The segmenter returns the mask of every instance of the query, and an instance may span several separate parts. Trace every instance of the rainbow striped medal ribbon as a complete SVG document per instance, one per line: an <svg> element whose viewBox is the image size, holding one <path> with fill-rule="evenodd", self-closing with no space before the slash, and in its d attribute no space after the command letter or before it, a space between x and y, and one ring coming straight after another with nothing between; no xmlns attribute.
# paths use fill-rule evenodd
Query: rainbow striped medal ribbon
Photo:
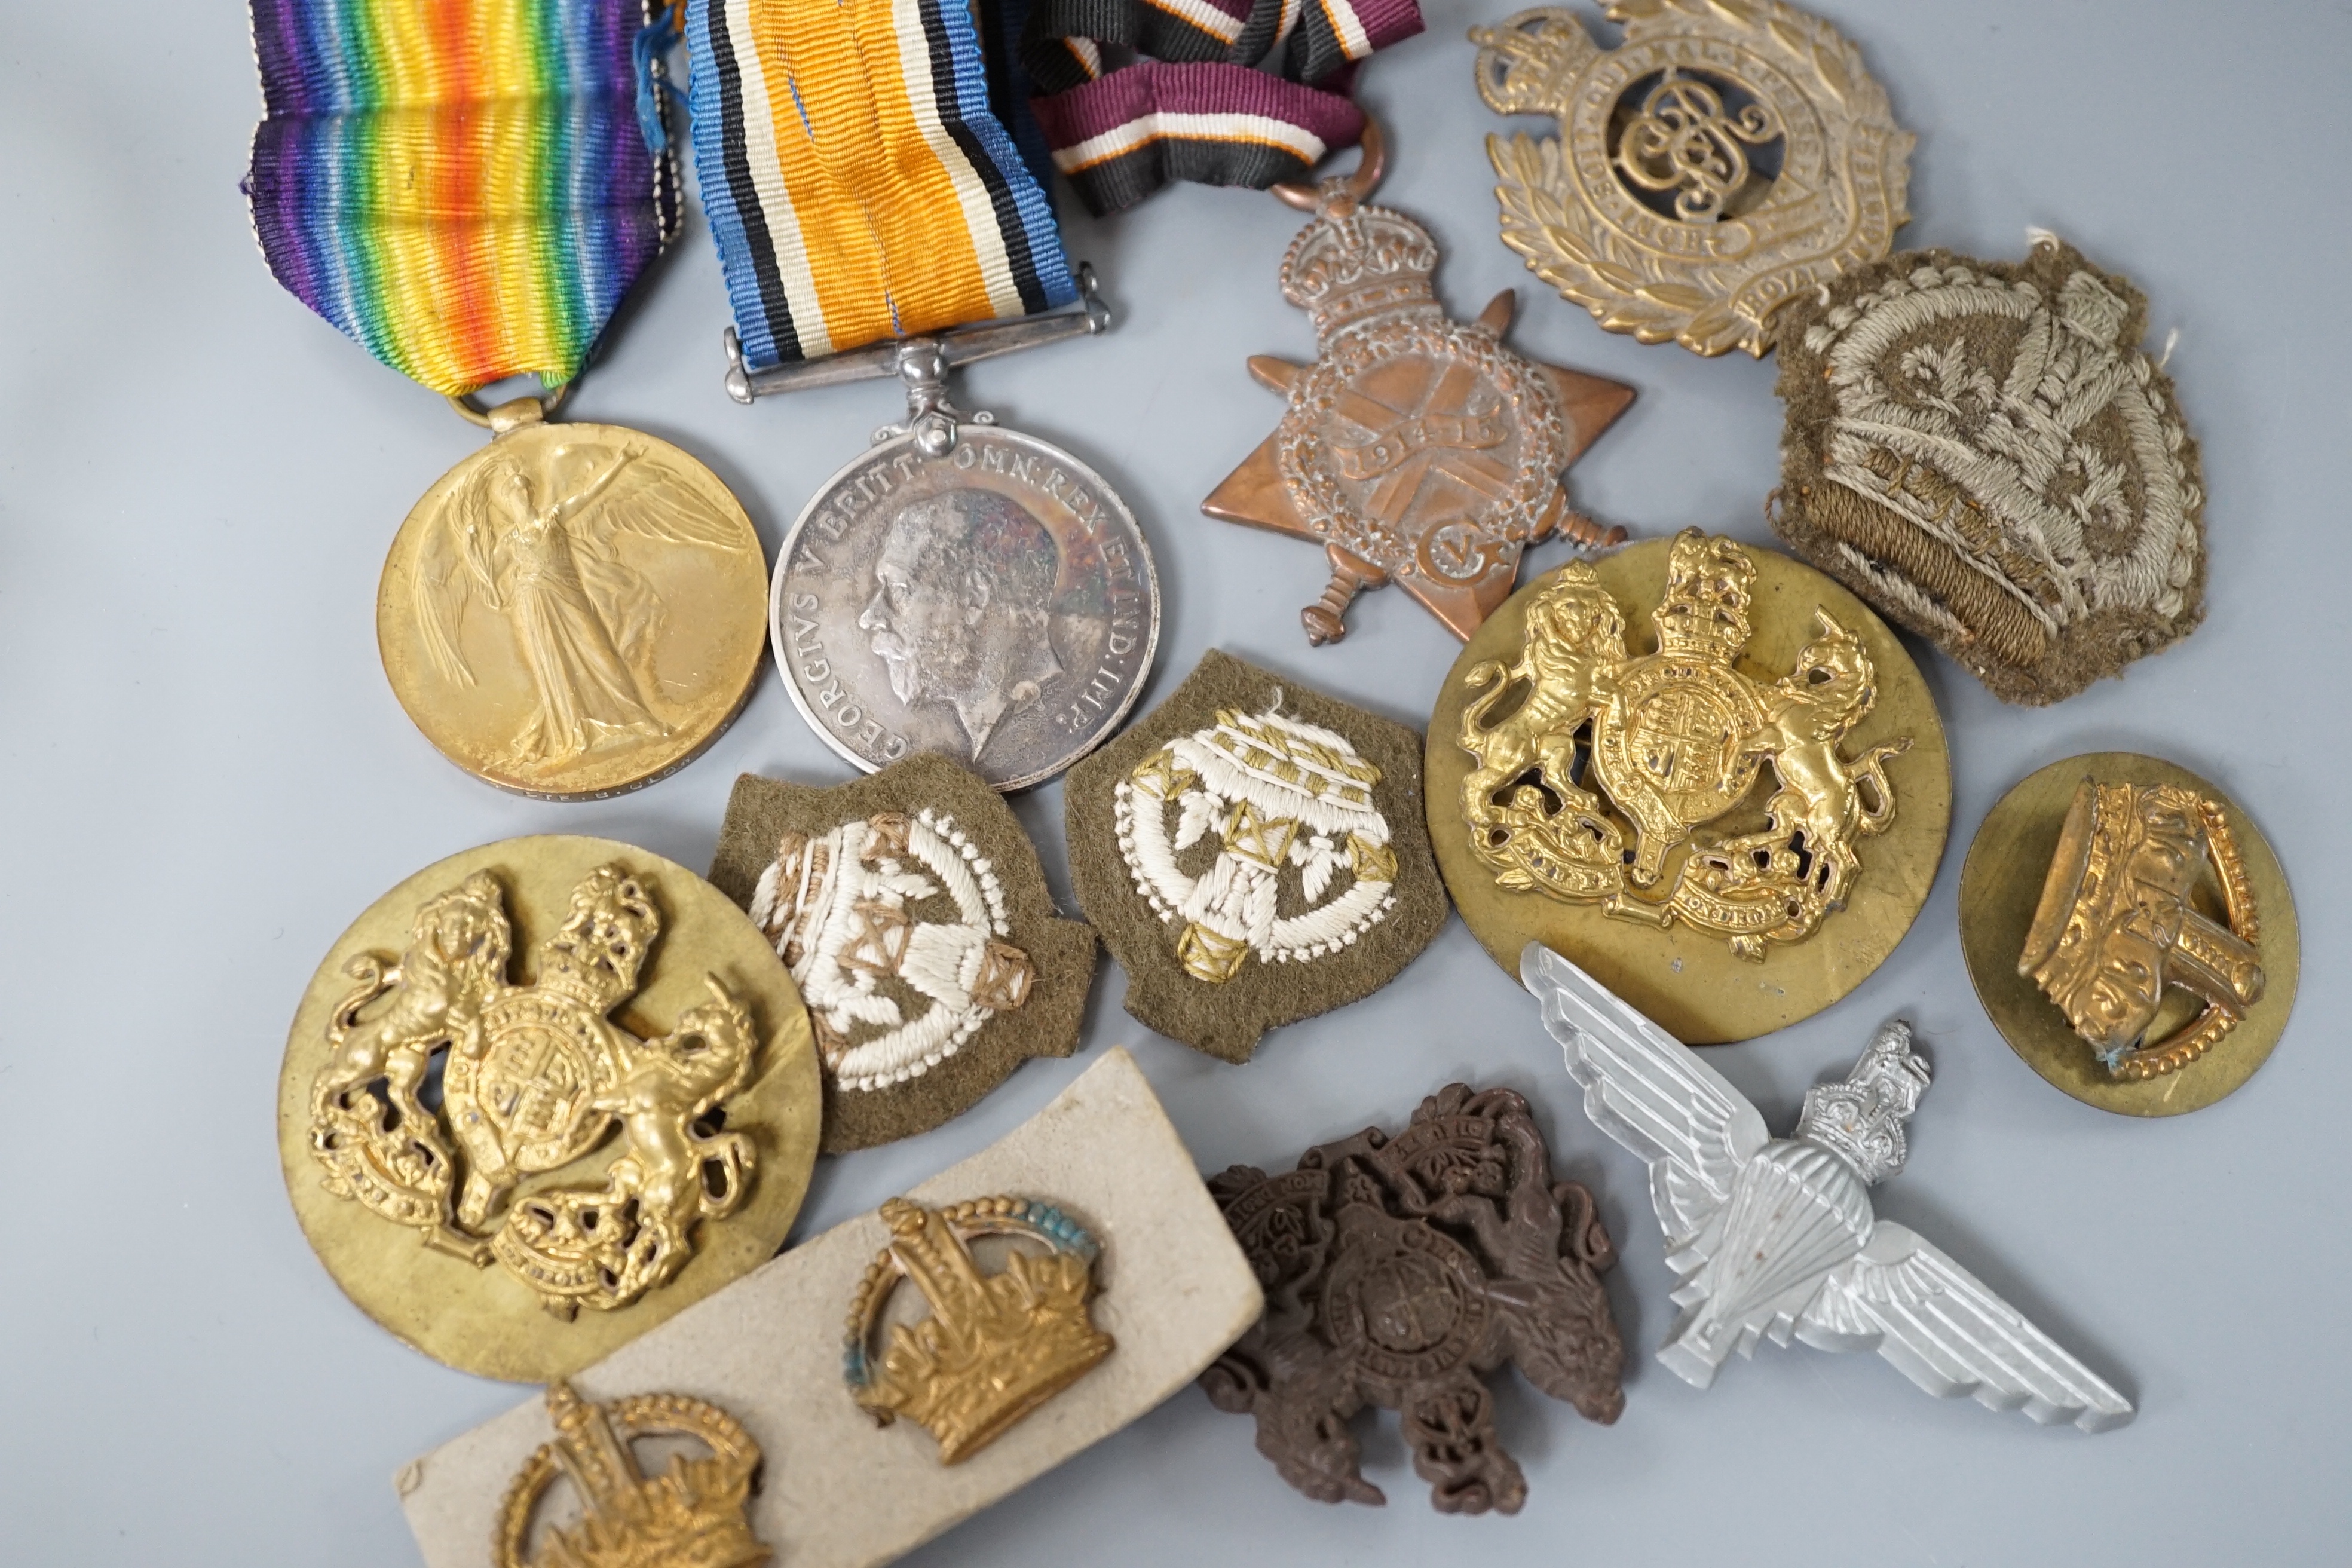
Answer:
<svg viewBox="0 0 2352 1568"><path fill-rule="evenodd" d="M490 784L548 799L596 799L655 781L693 758L730 723L751 689L764 639L765 559L748 515L709 468L669 443L616 426L551 422L625 295L678 230L679 182L664 121L661 51L677 39L670 0L250 0L265 109L245 186L263 257L287 289L384 363L446 397L494 438L443 477L409 512L386 559L378 598L379 648L391 686L412 720L449 760ZM481 411L471 393L527 374L549 390Z"/></svg>

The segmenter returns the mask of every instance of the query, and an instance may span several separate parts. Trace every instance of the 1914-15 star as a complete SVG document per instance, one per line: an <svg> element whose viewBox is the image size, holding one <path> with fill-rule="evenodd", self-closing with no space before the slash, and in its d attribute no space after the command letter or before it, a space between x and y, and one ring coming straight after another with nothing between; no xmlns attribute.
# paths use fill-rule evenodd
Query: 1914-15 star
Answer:
<svg viewBox="0 0 2352 1568"><path fill-rule="evenodd" d="M1384 170L1384 140L1377 124L1366 121L1357 169L1314 184L1276 184L1271 194L1311 216L1281 263L1282 292L1315 321L1318 358L1307 366L1261 355L1247 362L1253 376L1286 396L1288 406L1275 433L1202 504L1208 515L1315 541L1326 546L1331 574L1319 600L1301 612L1310 643L1329 643L1345 636L1344 613L1358 590L1396 582L1464 640L1511 594L1524 546L1562 530L1587 545L1616 540L1569 508L1561 482L1566 469L1633 399L1632 387L1525 359L1503 344L1516 297L1507 289L1467 324L1447 317L1433 289L1440 251L1430 231L1405 214L1368 202Z"/></svg>

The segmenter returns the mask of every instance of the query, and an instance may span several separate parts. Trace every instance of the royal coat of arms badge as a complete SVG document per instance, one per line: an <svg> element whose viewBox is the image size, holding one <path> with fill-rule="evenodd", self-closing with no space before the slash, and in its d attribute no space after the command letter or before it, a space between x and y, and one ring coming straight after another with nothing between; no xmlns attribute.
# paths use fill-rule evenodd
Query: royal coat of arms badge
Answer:
<svg viewBox="0 0 2352 1568"><path fill-rule="evenodd" d="M1924 900L1948 816L1948 779L1931 699L1900 645L1868 608L1808 567L1694 529L1591 563L1576 560L1529 586L1465 651L1444 688L1430 727L1430 797L1441 865L1467 922L1500 961L1513 941L1544 940L1608 967L1601 949L1622 948L1628 966L1611 974L1699 1040L1739 1039L1803 1016L1853 988L1893 947ZM1781 961L1763 981L1751 967L1807 944L1835 916L1848 924L1836 951ZM1650 600L1648 647L1636 630L1634 584ZM1914 794L1925 807L1916 826L1898 827Z"/></svg>
<svg viewBox="0 0 2352 1568"><path fill-rule="evenodd" d="M1621 612L1588 563L1570 563L1538 595L1517 664L1482 663L1465 679L1480 694L1463 710L1458 743L1480 761L1462 786L1461 805L1475 852L1496 869L1498 885L1603 905L1609 914L1666 925L1677 920L1725 938L1738 956L1761 962L1769 943L1799 942L1815 931L1862 869L1859 844L1893 824L1897 800L1885 765L1911 746L1907 735L1846 756L1840 744L1876 701L1876 668L1861 640L1823 609L1793 671L1768 688L1735 667L1749 639L1753 566L1736 542L1687 529L1674 541L1664 596L1653 614L1658 650L1630 657ZM1748 795L1768 759L1778 780L1761 832L1695 839L1696 831L1727 815ZM1575 736L1588 723L1589 774L1631 826L1630 836L1599 797L1577 783ZM1528 695L1508 717L1489 720L1514 689ZM1675 876L1665 876L1667 856L1690 843Z"/></svg>
<svg viewBox="0 0 2352 1568"><path fill-rule="evenodd" d="M628 1335L628 1329L588 1331L574 1319L624 1317L635 1329L667 1315L629 1312L677 1279L729 1223L753 1206L752 1229L774 1235L719 1247L724 1261L699 1271L696 1295L770 1254L796 1208L814 1148L817 1100L804 1013L751 927L713 889L665 862L598 839L515 840L447 860L380 900L323 965L289 1047L283 1111L290 1187L315 1244L360 1304L444 1361L496 1375L563 1374ZM690 973L660 976L671 1028L616 1017L652 976L656 948L682 956ZM387 1267L380 1255L402 1229L446 1264ZM514 1310L533 1301L553 1333L517 1329ZM377 945L406 905L405 940L396 957ZM527 982L509 973L518 946L536 950ZM685 925L685 940L665 935L666 911Z"/></svg>

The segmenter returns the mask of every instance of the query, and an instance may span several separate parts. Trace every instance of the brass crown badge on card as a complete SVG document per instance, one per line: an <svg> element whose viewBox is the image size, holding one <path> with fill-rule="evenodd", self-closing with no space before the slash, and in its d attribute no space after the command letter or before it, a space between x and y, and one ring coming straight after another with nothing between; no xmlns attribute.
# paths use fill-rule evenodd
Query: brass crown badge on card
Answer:
<svg viewBox="0 0 2352 1568"><path fill-rule="evenodd" d="M975 1453L1091 1369L1115 1348L1111 1337L1094 1327L1089 1311L1098 1243L1055 1206L1034 1200L1000 1195L933 1210L903 1199L891 1199L879 1211L892 1240L868 1270L850 1314L844 1371L853 1399L882 1426L903 1415L925 1426L938 1441L941 1463L953 1464ZM872 1354L876 1331L900 1281L911 1279L931 1308L931 1316L911 1325L892 1324L878 1363ZM995 1274L982 1271L970 1242L992 1235L1044 1244L1045 1252L1013 1249Z"/></svg>
<svg viewBox="0 0 2352 1568"><path fill-rule="evenodd" d="M1916 139L1895 122L1885 92L1865 71L1859 49L1823 20L1777 0L1617 0L1604 14L1624 29L1619 46L1603 49L1573 11L1535 8L1473 32L1479 92L1496 113L1556 115L1558 138L1489 136L1505 242L1567 298L1587 308L1604 329L1715 356L1735 348L1760 356L1774 343L1773 310L1853 265L1885 255L1907 215L1908 157Z"/></svg>
<svg viewBox="0 0 2352 1568"><path fill-rule="evenodd" d="M762 1568L773 1554L752 1532L745 1511L762 1461L761 1451L737 1419L714 1405L670 1393L631 1395L602 1405L584 1401L561 1381L548 1387L546 1400L556 1439L536 1450L510 1483L499 1511L491 1556L494 1568ZM640 1439L688 1439L701 1453L676 1453L664 1471L649 1479L643 1473L632 1446ZM570 1525L533 1529L543 1500L565 1479L578 1495L580 1517Z"/></svg>

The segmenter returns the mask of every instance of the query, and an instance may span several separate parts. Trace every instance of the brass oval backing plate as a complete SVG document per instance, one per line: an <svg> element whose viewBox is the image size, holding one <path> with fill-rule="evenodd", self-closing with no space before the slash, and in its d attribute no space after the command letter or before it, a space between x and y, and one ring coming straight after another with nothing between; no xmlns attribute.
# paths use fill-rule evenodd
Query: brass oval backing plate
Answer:
<svg viewBox="0 0 2352 1568"><path fill-rule="evenodd" d="M343 933L321 962L294 1018L279 1084L278 1123L282 1166L298 1220L320 1259L350 1299L395 1337L447 1365L479 1376L544 1384L571 1374L775 1256L804 1197L817 1148L822 1100L810 1020L794 984L757 927L723 894L688 869L630 845L577 835L512 838L468 850L423 869L382 896ZM723 1101L723 1131L749 1137L754 1158L740 1205L724 1218L697 1217L685 1232L693 1250L677 1276L617 1310L582 1309L569 1321L542 1308L535 1292L496 1259L482 1265L427 1244L424 1234L330 1191L310 1143L313 1086L330 1058L329 1024L359 985L346 965L371 953L390 965L411 948L419 909L481 871L499 883L512 932L511 957L499 979L530 986L547 970L539 946L564 921L582 879L615 863L644 886L661 920L634 994L612 1009L611 1022L643 1042L681 1028L681 1016L711 1001L709 975L748 1007L757 1045L746 1084ZM505 1207L552 1188L598 1187L628 1136L615 1128L566 1165L523 1178ZM362 1026L394 1005L381 998L362 1010ZM708 1117L690 1137L719 1131Z"/></svg>
<svg viewBox="0 0 2352 1568"><path fill-rule="evenodd" d="M1444 879L1466 924L1496 963L1516 978L1522 947L1533 940L1556 949L1685 1044L1707 1045L1740 1042L1799 1022L1842 999L1878 967L1908 931L1932 885L1948 834L1952 786L1946 736L1931 694L1909 652L1876 614L1827 576L1774 550L1743 543L1756 572L1749 614L1755 631L1735 669L1765 686L1792 670L1822 608L1862 638L1878 671L1877 700L1838 748L1848 758L1907 735L1911 747L1885 764L1896 795L1896 816L1886 833L1860 840L1862 864L1846 903L1801 942L1774 945L1760 963L1735 956L1723 939L1678 924L1664 930L1606 915L1599 906L1569 904L1537 891L1506 891L1471 851L1459 795L1475 760L1455 742L1469 692L1464 677L1482 660L1517 658L1529 605L1549 574L1520 589L1471 638L1443 686L1427 731L1425 773L1432 840ZM1657 646L1649 614L1664 594L1671 540L1652 538L1593 563L1624 616L1629 653L1646 654ZM1727 834L1759 828L1773 777L1768 765L1738 807L1709 826Z"/></svg>
<svg viewBox="0 0 2352 1568"><path fill-rule="evenodd" d="M2083 754L2045 766L2012 787L1984 818L1966 856L1959 891L1961 948L1977 994L1999 1031L2021 1058L2046 1080L2080 1101L2118 1114L2148 1117L2179 1115L2211 1105L2240 1088L2267 1059L2287 1025L2299 980L2299 925L2290 889L2277 857L2254 824L2231 797L2189 770L2145 754L2117 752ZM2085 776L2105 783L2170 784L2194 789L2221 805L2240 847L2258 905L2265 988L2242 1022L2204 1056L2178 1071L2138 1082L2113 1078L2032 978L2019 973L2019 961L2071 800ZM2149 1034L2168 1034L2193 1010L2193 1003L2176 990ZM2209 868L2202 890L2219 909L2218 880Z"/></svg>

